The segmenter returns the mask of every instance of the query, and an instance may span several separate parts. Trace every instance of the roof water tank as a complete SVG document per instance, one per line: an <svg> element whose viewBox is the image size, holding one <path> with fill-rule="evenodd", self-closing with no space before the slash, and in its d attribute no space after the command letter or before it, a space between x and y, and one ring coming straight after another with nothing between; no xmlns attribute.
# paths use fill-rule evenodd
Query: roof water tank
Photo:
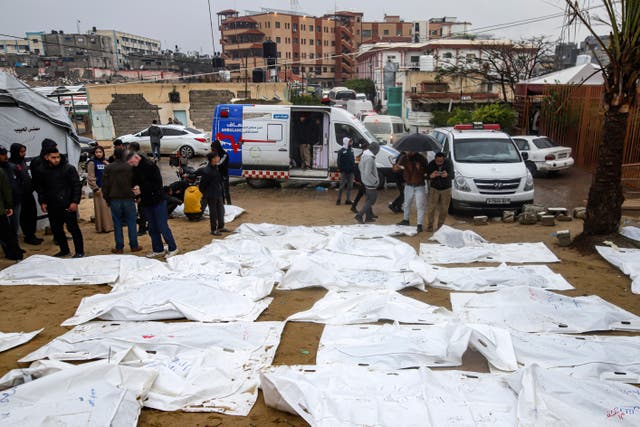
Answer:
<svg viewBox="0 0 640 427"><path fill-rule="evenodd" d="M435 70L435 60L433 55L421 55L419 58L419 67L420 71L426 71L430 72Z"/></svg>

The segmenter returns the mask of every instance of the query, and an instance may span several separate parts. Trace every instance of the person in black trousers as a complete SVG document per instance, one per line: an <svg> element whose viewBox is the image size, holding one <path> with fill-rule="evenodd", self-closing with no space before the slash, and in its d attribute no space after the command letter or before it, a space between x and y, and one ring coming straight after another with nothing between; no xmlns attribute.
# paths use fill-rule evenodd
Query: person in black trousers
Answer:
<svg viewBox="0 0 640 427"><path fill-rule="evenodd" d="M222 146L220 141L216 138L211 145L211 151L219 154L220 160L218 164L218 169L222 178L224 194L224 200L226 204L231 205L230 188L228 165L229 165L229 158L227 153Z"/></svg>
<svg viewBox="0 0 640 427"><path fill-rule="evenodd" d="M40 245L44 240L36 236L37 216L37 211L35 199L33 194L34 190L31 177L29 173L29 168L25 161L26 153L26 146L18 143L13 143L10 148L10 156L9 161L15 165L21 175L22 185L22 192L21 209L19 216L20 227L24 236L24 242L31 245Z"/></svg>
<svg viewBox="0 0 640 427"><path fill-rule="evenodd" d="M57 148L50 148L45 151L44 158L45 162L40 171L39 194L39 201L43 212L48 213L49 220L54 237L61 250L53 256L62 257L70 255L70 250L63 228L65 224L73 239L75 251L74 259L84 257L83 237L77 221L78 204L81 198L81 183L76 168L63 160Z"/></svg>
<svg viewBox="0 0 640 427"><path fill-rule="evenodd" d="M403 213L404 197L404 180L402 171L396 172L392 172L394 181L399 192L399 194L388 206L391 211L395 213ZM406 152L401 152L396 159L396 163L400 158Z"/></svg>
<svg viewBox="0 0 640 427"><path fill-rule="evenodd" d="M13 201L12 192L9 180L3 172L0 172L0 243L5 253L6 258L13 260L20 260L24 257L19 247L16 232L10 222L10 217L14 215L13 208Z"/></svg>
<svg viewBox="0 0 640 427"><path fill-rule="evenodd" d="M220 158L217 152L212 151L207 156L209 164L195 172L201 177L199 185L199 189L202 194L203 199L209 207L209 211L211 234L218 236L223 232L229 231L224 226L224 221L223 180L221 175L218 169L218 165Z"/></svg>

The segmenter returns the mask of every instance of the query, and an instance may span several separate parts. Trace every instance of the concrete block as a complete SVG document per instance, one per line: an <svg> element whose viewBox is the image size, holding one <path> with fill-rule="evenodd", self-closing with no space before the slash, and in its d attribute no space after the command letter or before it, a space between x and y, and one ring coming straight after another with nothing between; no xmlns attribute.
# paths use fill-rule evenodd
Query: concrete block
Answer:
<svg viewBox="0 0 640 427"><path fill-rule="evenodd" d="M502 218L503 222L508 223L513 223L515 220L515 211L511 211L507 210L508 211L503 211L503 215Z"/></svg>
<svg viewBox="0 0 640 427"><path fill-rule="evenodd" d="M570 245L571 243L571 238L570 231L568 230L562 230L557 232L556 233L556 237L558 241L559 246L566 247Z"/></svg>
<svg viewBox="0 0 640 427"><path fill-rule="evenodd" d="M518 219L520 224L525 225L531 225L536 224L538 220L537 218L537 214L533 212L523 212L523 213L519 215Z"/></svg>
<svg viewBox="0 0 640 427"><path fill-rule="evenodd" d="M557 217L559 215L568 215L568 211L566 208L560 207L551 207L547 208L547 210L548 213Z"/></svg>
<svg viewBox="0 0 640 427"><path fill-rule="evenodd" d="M531 212L536 214L540 212L546 212L546 208L545 207L541 205L529 204L525 204L523 207L523 212Z"/></svg>
<svg viewBox="0 0 640 427"><path fill-rule="evenodd" d="M556 220L563 222L568 222L572 221L572 217L569 216L565 214L561 214L557 216L556 215Z"/></svg>
<svg viewBox="0 0 640 427"><path fill-rule="evenodd" d="M577 207L573 209L572 216L577 219L585 219L586 217L586 207Z"/></svg>
<svg viewBox="0 0 640 427"><path fill-rule="evenodd" d="M552 215L543 215L541 219L541 221L542 225L547 226L555 226L555 217Z"/></svg>
<svg viewBox="0 0 640 427"><path fill-rule="evenodd" d="M488 223L488 216L475 216L473 217L474 223L474 225L487 225Z"/></svg>

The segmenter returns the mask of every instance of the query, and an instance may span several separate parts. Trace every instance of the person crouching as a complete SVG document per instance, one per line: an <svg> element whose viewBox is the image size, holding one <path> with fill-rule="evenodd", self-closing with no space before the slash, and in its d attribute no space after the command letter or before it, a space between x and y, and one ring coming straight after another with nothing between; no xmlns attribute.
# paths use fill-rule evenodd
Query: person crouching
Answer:
<svg viewBox="0 0 640 427"><path fill-rule="evenodd" d="M211 152L206 156L210 164L198 170L196 174L201 176L199 185L199 189L202 194L203 199L209 207L210 226L212 235L218 236L227 231L224 227L224 194L223 179L218 169L218 164L220 160L220 155L216 152Z"/></svg>

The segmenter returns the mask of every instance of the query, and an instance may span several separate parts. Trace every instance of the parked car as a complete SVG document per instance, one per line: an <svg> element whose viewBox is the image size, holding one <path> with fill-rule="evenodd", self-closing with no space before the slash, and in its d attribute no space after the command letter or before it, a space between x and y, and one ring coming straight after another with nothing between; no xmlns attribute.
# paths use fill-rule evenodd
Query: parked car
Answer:
<svg viewBox="0 0 640 427"><path fill-rule="evenodd" d="M94 139L86 137L80 136L78 136L79 143L81 148L81 154L86 152L88 156L94 155L93 154L93 153L98 144L98 142Z"/></svg>
<svg viewBox="0 0 640 427"><path fill-rule="evenodd" d="M551 138L544 136L526 135L528 136L518 136L512 137L521 153L527 153L528 158L526 161L526 166L534 176L538 172L556 172L566 170L575 164L572 155L572 151L570 147L558 146Z"/></svg>
<svg viewBox="0 0 640 427"><path fill-rule="evenodd" d="M200 156L204 156L210 152L210 137L203 131L196 129L179 125L156 125L162 129L163 135L160 147L161 154L172 154L179 153L181 157L190 158L196 155ZM151 148L148 128L139 132L118 137L116 140L120 140L125 146L134 141L138 142L142 151L147 153L151 153Z"/></svg>

